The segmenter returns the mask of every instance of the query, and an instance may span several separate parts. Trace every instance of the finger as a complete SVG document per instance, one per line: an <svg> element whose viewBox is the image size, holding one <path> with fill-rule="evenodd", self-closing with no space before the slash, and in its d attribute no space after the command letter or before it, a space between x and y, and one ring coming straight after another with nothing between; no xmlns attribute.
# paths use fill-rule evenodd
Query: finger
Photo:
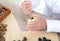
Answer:
<svg viewBox="0 0 60 41"><path fill-rule="evenodd" d="M27 25L26 28L28 29L32 29L36 26L34 25Z"/></svg>
<svg viewBox="0 0 60 41"><path fill-rule="evenodd" d="M36 28L36 27L34 28L28 28L28 30L33 31L38 31L41 30Z"/></svg>
<svg viewBox="0 0 60 41"><path fill-rule="evenodd" d="M26 27L30 29L36 29L37 26L38 28L38 25L27 25Z"/></svg>
<svg viewBox="0 0 60 41"><path fill-rule="evenodd" d="M33 31L37 30L35 31L39 30L38 31L43 28L36 27L36 26L32 28L27 28L30 30L35 30Z"/></svg>
<svg viewBox="0 0 60 41"><path fill-rule="evenodd" d="M32 11L30 10L23 10L24 14L31 14Z"/></svg>
<svg viewBox="0 0 60 41"><path fill-rule="evenodd" d="M31 8L25 9L27 8L22 8L24 12L25 11L32 11Z"/></svg>
<svg viewBox="0 0 60 41"><path fill-rule="evenodd" d="M40 31L40 29L29 29L29 31Z"/></svg>
<svg viewBox="0 0 60 41"><path fill-rule="evenodd" d="M27 28L29 30L37 30L35 31L42 29L41 26L37 25L28 25Z"/></svg>
<svg viewBox="0 0 60 41"><path fill-rule="evenodd" d="M33 17L40 17L36 14L32 14Z"/></svg>
<svg viewBox="0 0 60 41"><path fill-rule="evenodd" d="M26 1L22 2L22 7L24 7L26 9L31 7L31 3L29 1Z"/></svg>
<svg viewBox="0 0 60 41"><path fill-rule="evenodd" d="M33 28L33 26L27 25L26 28L28 30Z"/></svg>
<svg viewBox="0 0 60 41"><path fill-rule="evenodd" d="M34 21L31 21L26 24L30 25L34 25L38 22Z"/></svg>

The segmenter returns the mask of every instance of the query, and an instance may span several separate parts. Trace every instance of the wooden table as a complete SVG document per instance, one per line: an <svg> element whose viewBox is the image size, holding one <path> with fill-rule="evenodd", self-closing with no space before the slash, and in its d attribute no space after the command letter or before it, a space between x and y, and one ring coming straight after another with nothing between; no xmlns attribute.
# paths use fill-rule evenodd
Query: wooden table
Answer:
<svg viewBox="0 0 60 41"><path fill-rule="evenodd" d="M41 37L41 38L46 37L47 39L51 39L51 41L58 41L58 38L56 33L48 33L44 31L25 31L21 30L13 14L11 14L1 23L8 24L7 29L7 31L5 35L6 41L21 40L22 41L23 39L23 37L27 37L28 41L38 41L38 38ZM23 26L23 25L22 24L22 26Z"/></svg>

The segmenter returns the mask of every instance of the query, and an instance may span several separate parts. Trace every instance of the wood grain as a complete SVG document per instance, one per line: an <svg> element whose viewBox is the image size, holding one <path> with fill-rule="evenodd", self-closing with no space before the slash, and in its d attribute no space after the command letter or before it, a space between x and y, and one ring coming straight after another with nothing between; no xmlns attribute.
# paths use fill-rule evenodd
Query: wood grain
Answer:
<svg viewBox="0 0 60 41"><path fill-rule="evenodd" d="M6 8L6 12L0 17L0 22L2 22L11 12L12 11L8 8L4 6L1 6L2 9L0 11L4 8L5 10Z"/></svg>

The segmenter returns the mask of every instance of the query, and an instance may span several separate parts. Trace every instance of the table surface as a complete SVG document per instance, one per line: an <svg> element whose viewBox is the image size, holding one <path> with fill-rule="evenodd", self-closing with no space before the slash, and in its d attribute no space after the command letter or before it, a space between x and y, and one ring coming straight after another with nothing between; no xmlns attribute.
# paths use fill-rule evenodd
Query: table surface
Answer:
<svg viewBox="0 0 60 41"><path fill-rule="evenodd" d="M6 41L21 40L23 40L24 37L27 37L27 41L37 41L40 36L41 38L46 37L47 39L51 39L51 41L58 41L58 38L56 33L48 33L44 31L25 31L21 30L21 26L19 26L15 16L11 13L8 17L3 20L5 21L1 21L3 22L1 23L8 24L7 29L7 31L5 35L4 35L6 39ZM20 21L20 18L18 20ZM19 23L21 24L20 22ZM22 26L23 26L24 25L22 25ZM24 26L24 28L25 28L25 27Z"/></svg>
<svg viewBox="0 0 60 41"><path fill-rule="evenodd" d="M14 5L16 5L11 3L10 4L6 4L10 2L2 2L0 1L1 4L5 5L11 9L12 9L12 13L14 14L9 16L13 16L14 15L14 17L12 19L16 19L16 21L14 20L14 22L11 22L11 25L9 21L6 21L6 19L3 21L3 23L7 23L10 24L11 27L12 27L13 23L17 23L15 25L17 25L16 27L20 27L21 25L20 25L21 23L20 23L20 20L23 18L22 16L26 16L24 15L23 14L21 15L21 13L22 11L19 9L20 7L19 6L18 7ZM14 28L12 29L12 28L10 28L9 32L10 31L10 33L8 32L8 34L10 34L12 32L12 35L10 36L10 38L8 38L9 35L7 36L7 39L10 39L10 38L12 39L14 39L14 37L15 37L19 39L18 35L19 33L18 32L20 32L20 29L18 28L14 30L14 33L17 35L17 37L13 33L11 30L13 30ZM52 37L55 37L54 39L52 39L54 41L54 39L56 39L55 41L58 41L58 39L57 39L57 34L56 33L51 33L53 36ZM25 32L22 32L21 35L25 36L23 35L25 33L25 35L27 35ZM58 34L58 36L60 40L60 34ZM18 32L15 32L16 30L19 29ZM35 35L38 32L34 33ZM11 38L11 36L15 36ZM10 19L7 19L7 20L10 20L11 18ZM14 25L13 27L15 27ZM28 32L29 33L28 36L30 33ZM25 22L24 20L23 21ZM23 29L23 28L20 28ZM56 35L56 38L55 35ZM51 36L50 39L51 39ZM16 17L14 18L14 17ZM31 33L31 34L33 34ZM11 5L12 5L12 6ZM20 16L21 15L21 16ZM22 17L22 18L21 17ZM21 18L21 19L20 18ZM17 24L18 24L18 25ZM18 33L18 34L17 33ZM43 33L42 33L43 34ZM39 34L40 35L40 34ZM47 35L47 34L46 35ZM49 34L50 35L50 34ZM44 36L44 35L43 35ZM22 36L21 36L22 37ZM31 37L31 36L30 37ZM48 37L48 36L47 36ZM29 38L29 37L28 38Z"/></svg>

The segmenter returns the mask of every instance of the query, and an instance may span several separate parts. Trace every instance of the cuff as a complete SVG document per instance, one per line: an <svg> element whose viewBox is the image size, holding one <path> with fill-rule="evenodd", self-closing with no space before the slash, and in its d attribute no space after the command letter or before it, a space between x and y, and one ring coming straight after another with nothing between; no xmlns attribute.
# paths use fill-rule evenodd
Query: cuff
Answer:
<svg viewBox="0 0 60 41"><path fill-rule="evenodd" d="M58 20L46 20L47 24L47 32L60 32L60 21Z"/></svg>

